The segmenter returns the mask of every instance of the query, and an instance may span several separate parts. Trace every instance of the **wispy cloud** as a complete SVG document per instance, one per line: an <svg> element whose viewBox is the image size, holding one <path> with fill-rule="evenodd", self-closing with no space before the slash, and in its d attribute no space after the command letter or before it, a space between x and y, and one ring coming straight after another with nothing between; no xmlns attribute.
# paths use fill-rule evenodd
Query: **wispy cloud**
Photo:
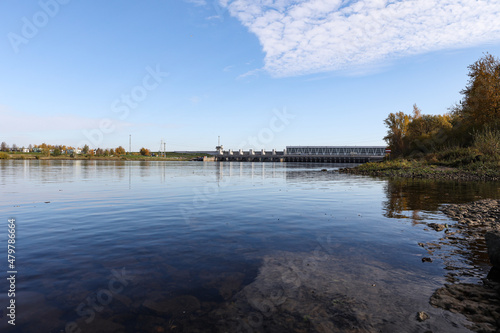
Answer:
<svg viewBox="0 0 500 333"><path fill-rule="evenodd" d="M217 15L213 15L213 16L206 17L206 20L221 20L221 16Z"/></svg>
<svg viewBox="0 0 500 333"><path fill-rule="evenodd" d="M203 6L207 5L207 1L205 0L184 0L185 2L193 4L197 6Z"/></svg>
<svg viewBox="0 0 500 333"><path fill-rule="evenodd" d="M338 70L347 70L383 62L392 59L439 50L461 48L479 45L483 43L500 41L500 1L493 0L341 0L219 0L220 5L224 7L245 26L258 37L266 55L264 69L276 77L291 76Z"/></svg>
<svg viewBox="0 0 500 333"><path fill-rule="evenodd" d="M260 75L258 74L264 70L260 69L253 69L238 76L237 79L242 79L250 77L256 76Z"/></svg>

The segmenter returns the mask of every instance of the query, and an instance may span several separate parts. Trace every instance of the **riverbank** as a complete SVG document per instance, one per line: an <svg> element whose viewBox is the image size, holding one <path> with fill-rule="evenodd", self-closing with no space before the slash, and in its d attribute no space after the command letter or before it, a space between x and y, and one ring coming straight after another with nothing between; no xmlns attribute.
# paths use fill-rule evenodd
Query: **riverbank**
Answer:
<svg viewBox="0 0 500 333"><path fill-rule="evenodd" d="M166 153L166 157L152 156L145 156L137 153L115 156L93 156L88 154L86 155L76 155L72 156L68 155L50 156L43 155L42 153L14 153L8 154L4 153L4 155L0 156L0 160L4 160L8 159L15 160L93 160L116 161L190 161L202 157L198 154L174 153Z"/></svg>
<svg viewBox="0 0 500 333"><path fill-rule="evenodd" d="M378 177L393 177L442 180L473 181L500 181L500 167L499 162L488 162L490 163L478 162L457 166L449 166L437 163L430 163L425 161L398 159L379 162L373 162L367 163L351 168L344 168L339 170L340 173L360 175L366 175Z"/></svg>
<svg viewBox="0 0 500 333"><path fill-rule="evenodd" d="M490 272L489 276L483 278L481 283L477 284L467 283L450 283L435 291L430 300L431 305L456 313L460 313L473 323L469 328L477 332L497 332L500 327L500 279ZM439 244L419 244L431 252L449 246L454 246L460 249L467 249L473 244L484 243L485 232L500 231L500 200L492 200L488 199L464 204L454 204L443 206L441 210L450 218L457 222L452 226L431 223L427 225L438 232L444 231L444 235L440 240ZM444 259L445 265L448 260Z"/></svg>

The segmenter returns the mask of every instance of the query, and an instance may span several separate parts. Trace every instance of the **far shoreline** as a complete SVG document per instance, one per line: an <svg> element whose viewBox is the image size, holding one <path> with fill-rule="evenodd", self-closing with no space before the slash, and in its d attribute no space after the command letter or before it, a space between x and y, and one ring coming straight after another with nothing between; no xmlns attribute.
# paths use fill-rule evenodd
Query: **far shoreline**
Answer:
<svg viewBox="0 0 500 333"><path fill-rule="evenodd" d="M199 154L173 153L166 153L167 157L153 156L148 156L137 154L130 154L115 156L102 156L82 155L68 156L70 155L48 156L38 153L10 153L7 158L0 158L0 160L22 160L37 161L46 160L44 161L53 160L88 161L191 161L203 156Z"/></svg>

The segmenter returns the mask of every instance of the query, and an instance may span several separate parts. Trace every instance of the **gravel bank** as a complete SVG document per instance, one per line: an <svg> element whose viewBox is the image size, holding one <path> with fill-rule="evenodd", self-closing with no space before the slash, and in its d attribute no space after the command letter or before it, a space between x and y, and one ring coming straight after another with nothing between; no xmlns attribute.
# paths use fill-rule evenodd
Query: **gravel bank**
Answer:
<svg viewBox="0 0 500 333"><path fill-rule="evenodd" d="M365 170L355 167L353 168L345 168L339 169L339 173L343 173L359 175L364 175L378 177L388 177L393 178L398 177L402 178L423 179L447 180L464 181L500 181L500 176L496 173L469 172L457 169L440 167L434 168L426 167L422 168L400 169L379 169Z"/></svg>
<svg viewBox="0 0 500 333"><path fill-rule="evenodd" d="M463 314L473 324L468 327L477 332L500 332L500 282L497 277L490 273L480 284L471 284L459 283L449 284L437 290L432 296L430 302L433 306L445 309L455 313ZM445 214L457 222L455 226L456 230L453 237L463 242L472 242L483 238L486 232L500 231L500 200L491 200L487 199L471 203L446 205L441 209ZM434 230L440 229L438 224Z"/></svg>

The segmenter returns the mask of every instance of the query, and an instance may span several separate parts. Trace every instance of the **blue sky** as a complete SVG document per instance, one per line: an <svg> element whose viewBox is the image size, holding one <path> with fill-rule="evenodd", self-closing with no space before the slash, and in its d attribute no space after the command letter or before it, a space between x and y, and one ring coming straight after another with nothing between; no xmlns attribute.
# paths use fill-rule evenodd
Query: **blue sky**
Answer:
<svg viewBox="0 0 500 333"><path fill-rule="evenodd" d="M386 132L383 122L388 113L400 111L410 113L415 102L426 114L441 114L461 98L460 92L467 83L467 67L487 52L500 57L500 2L485 0L372 1L362 0L206 0L95 1L59 0L24 1L3 0L0 5L0 141L23 146L42 143L113 148L121 145L127 148L132 134L132 149L136 151L142 147L157 150L162 139L167 142L167 150L213 150L220 135L225 148L283 149L286 145L385 145L382 139Z"/></svg>

